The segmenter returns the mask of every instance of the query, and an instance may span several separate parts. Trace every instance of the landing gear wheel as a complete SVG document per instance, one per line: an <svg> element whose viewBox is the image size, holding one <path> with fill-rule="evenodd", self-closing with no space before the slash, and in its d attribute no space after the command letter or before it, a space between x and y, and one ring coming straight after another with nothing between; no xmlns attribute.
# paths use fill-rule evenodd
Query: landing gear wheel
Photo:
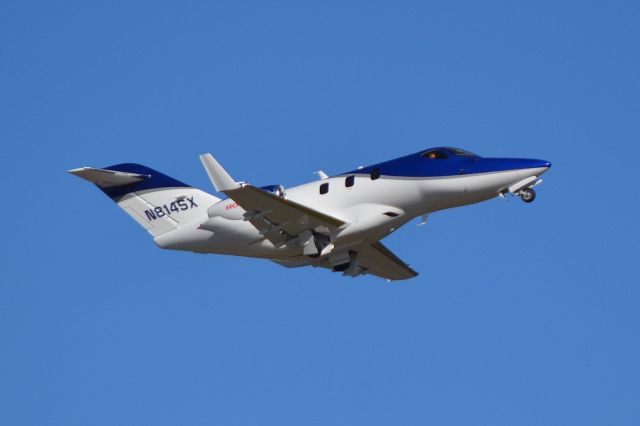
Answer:
<svg viewBox="0 0 640 426"><path fill-rule="evenodd" d="M520 192L520 196L522 200L526 203L530 203L534 201L536 197L536 193L533 189L530 188L523 190Z"/></svg>

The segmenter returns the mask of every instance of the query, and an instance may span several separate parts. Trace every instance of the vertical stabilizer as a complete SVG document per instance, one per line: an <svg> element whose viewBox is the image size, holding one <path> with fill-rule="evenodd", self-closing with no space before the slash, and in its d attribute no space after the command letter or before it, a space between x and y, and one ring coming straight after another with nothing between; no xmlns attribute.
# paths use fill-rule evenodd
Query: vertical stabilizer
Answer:
<svg viewBox="0 0 640 426"><path fill-rule="evenodd" d="M207 210L211 205L217 203L220 199L199 189L190 186L184 183L145 166L138 164L127 163L110 166L103 169L86 167L70 170L70 173L93 183L97 186L119 206L154 237L190 224L199 224L208 219Z"/></svg>

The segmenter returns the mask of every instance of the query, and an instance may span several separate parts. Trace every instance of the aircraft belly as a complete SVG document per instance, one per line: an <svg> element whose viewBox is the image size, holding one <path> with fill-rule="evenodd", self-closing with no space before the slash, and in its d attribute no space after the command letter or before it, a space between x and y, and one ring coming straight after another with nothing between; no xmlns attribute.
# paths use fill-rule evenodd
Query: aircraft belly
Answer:
<svg viewBox="0 0 640 426"><path fill-rule="evenodd" d="M539 171L535 169L520 169L497 172L463 175L436 179L432 178L423 180L420 185L424 196L424 208L428 211L434 211L476 203L496 197L503 190L514 182L533 175Z"/></svg>

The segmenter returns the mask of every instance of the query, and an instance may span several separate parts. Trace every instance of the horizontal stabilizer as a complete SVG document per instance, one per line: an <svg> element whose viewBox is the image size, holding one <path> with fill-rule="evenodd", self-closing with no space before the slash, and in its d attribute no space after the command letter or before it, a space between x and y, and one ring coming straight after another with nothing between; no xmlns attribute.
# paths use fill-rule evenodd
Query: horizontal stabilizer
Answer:
<svg viewBox="0 0 640 426"><path fill-rule="evenodd" d="M76 176L80 177L97 185L102 188L110 188L130 184L137 183L149 178L151 175L124 172L105 169L101 169L89 167L84 167L70 170L68 172Z"/></svg>

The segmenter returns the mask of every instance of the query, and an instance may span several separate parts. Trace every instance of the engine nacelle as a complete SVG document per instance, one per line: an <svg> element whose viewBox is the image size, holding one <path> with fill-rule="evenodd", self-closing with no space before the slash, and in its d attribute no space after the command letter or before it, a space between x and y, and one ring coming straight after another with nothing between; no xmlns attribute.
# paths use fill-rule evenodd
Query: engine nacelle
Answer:
<svg viewBox="0 0 640 426"><path fill-rule="evenodd" d="M286 195L284 186L280 185L266 185L268 186L263 186L259 188L269 192L270 192L282 198L286 198Z"/></svg>

